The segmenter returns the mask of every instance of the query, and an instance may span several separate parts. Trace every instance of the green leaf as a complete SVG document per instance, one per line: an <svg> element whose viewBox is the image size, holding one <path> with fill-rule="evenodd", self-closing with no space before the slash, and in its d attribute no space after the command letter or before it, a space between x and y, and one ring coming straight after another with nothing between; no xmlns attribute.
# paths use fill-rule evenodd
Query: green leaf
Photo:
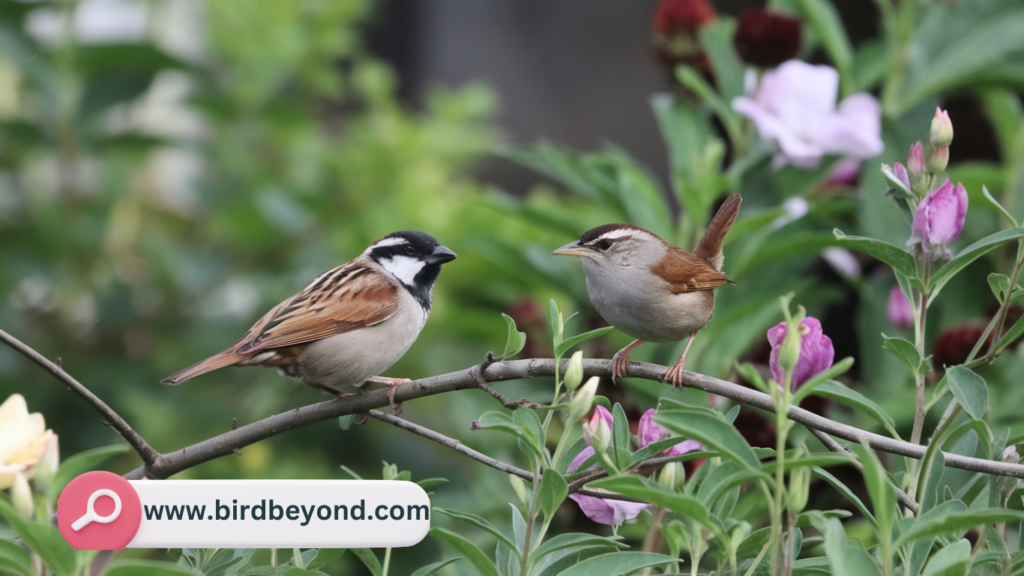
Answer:
<svg viewBox="0 0 1024 576"><path fill-rule="evenodd" d="M862 472L869 495L871 499L874 515L878 523L880 537L883 542L891 542L893 527L897 513L895 492L889 483L887 474L873 450L864 446L857 444L850 447L858 456L863 467Z"/></svg>
<svg viewBox="0 0 1024 576"><path fill-rule="evenodd" d="M461 557L456 557L444 561L438 562L422 567L411 574L411 576L428 576L436 572L445 566L462 559Z"/></svg>
<svg viewBox="0 0 1024 576"><path fill-rule="evenodd" d="M770 391L767 384L753 365L749 363L744 363L742 364L736 364L736 370L743 378L745 380L753 385L759 390L767 394L771 392Z"/></svg>
<svg viewBox="0 0 1024 576"><path fill-rule="evenodd" d="M894 550L907 544L918 540L963 532L977 526L1002 522L1011 522L1024 520L1024 512L996 509L984 509L980 510L965 510L937 516L933 518L920 518L901 534L894 544Z"/></svg>
<svg viewBox="0 0 1024 576"><path fill-rule="evenodd" d="M498 572L494 565L484 552L467 539L460 535L445 529L436 527L429 530L428 535L449 544L471 562L483 576L498 576Z"/></svg>
<svg viewBox="0 0 1024 576"><path fill-rule="evenodd" d="M527 453L539 462L545 462L545 455L540 448L536 430L529 431L515 422L513 417L503 412L489 411L481 415L474 423L475 429L486 429L497 430L513 434L523 440L521 446L528 449ZM528 421L528 416L520 416L520 421ZM524 411L533 413L526 409L518 409L513 414Z"/></svg>
<svg viewBox="0 0 1024 576"><path fill-rule="evenodd" d="M916 261L910 253L903 249L883 241L865 237L853 236L848 236L838 229L834 229L833 233L840 245L863 253L881 260L909 278L917 279Z"/></svg>
<svg viewBox="0 0 1024 576"><path fill-rule="evenodd" d="M555 357L560 358L570 349L579 344L603 336L615 328L611 326L608 326L583 333L566 339L556 346L555 351Z"/></svg>
<svg viewBox="0 0 1024 576"><path fill-rule="evenodd" d="M93 470L103 462L112 457L130 451L130 446L123 444L118 444L85 451L68 458L61 462L47 490L46 496L48 501L55 502L63 490L71 480L84 473Z"/></svg>
<svg viewBox="0 0 1024 576"><path fill-rule="evenodd" d="M378 559L372 550L367 548L354 548L350 550L364 565L370 572L374 576L382 576L383 570L381 565Z"/></svg>
<svg viewBox="0 0 1024 576"><path fill-rule="evenodd" d="M587 559L566 570L562 571L558 576L617 576L632 573L646 568L662 564L677 563L679 559L660 554L641 552L620 551L602 555Z"/></svg>
<svg viewBox="0 0 1024 576"><path fill-rule="evenodd" d="M664 428L683 437L698 440L705 446L713 448L724 457L734 460L752 471L760 471L760 461L747 442L733 426L722 418L711 415L704 411L689 409L658 410L654 416L655 422Z"/></svg>
<svg viewBox="0 0 1024 576"><path fill-rule="evenodd" d="M956 366L946 370L946 378L950 388L959 403L970 416L976 419L982 419L988 408L988 392L985 380L970 369L963 366Z"/></svg>
<svg viewBox="0 0 1024 576"><path fill-rule="evenodd" d="M624 410L620 404L616 403L613 408L612 445L612 453L616 460L617 468L623 469L630 464L631 449L629 424Z"/></svg>
<svg viewBox="0 0 1024 576"><path fill-rule="evenodd" d="M986 237L966 247L932 276L929 281L929 305L933 302L947 282L953 278L958 272L986 253L1005 243L1024 237L1024 228L1015 228L1001 231Z"/></svg>
<svg viewBox="0 0 1024 576"><path fill-rule="evenodd" d="M282 573L282 576L330 576L325 573L321 571L312 570L294 567Z"/></svg>
<svg viewBox="0 0 1024 576"><path fill-rule="evenodd" d="M119 561L114 563L104 572L104 576L195 576L196 572L192 570L169 562L165 562L138 560L132 560L130 561Z"/></svg>
<svg viewBox="0 0 1024 576"><path fill-rule="evenodd" d="M880 406L865 396L835 381L830 381L820 385L813 391L814 395L825 397L853 407L866 413L884 426L894 438L900 438L895 429L895 422Z"/></svg>
<svg viewBox="0 0 1024 576"><path fill-rule="evenodd" d="M507 325L508 332L506 345L501 359L506 360L516 355L524 349L526 342L526 336L524 332L518 331L514 319L503 313L502 315Z"/></svg>
<svg viewBox="0 0 1024 576"><path fill-rule="evenodd" d="M552 517L555 512L568 494L568 486L564 478L555 470L551 468L547 468L544 472L542 478L539 495L541 507L548 518Z"/></svg>
<svg viewBox="0 0 1024 576"><path fill-rule="evenodd" d="M59 576L70 576L74 573L77 561L75 552L65 540L57 529L50 525L34 523L24 520L14 508L7 496L0 492L0 514L15 530L22 539L42 560L51 570Z"/></svg>
<svg viewBox="0 0 1024 576"><path fill-rule="evenodd" d="M598 546L611 546L624 549L629 547L617 539L581 533L567 533L558 535L546 541L531 554L531 558L536 560L554 552L568 548L584 548Z"/></svg>
<svg viewBox="0 0 1024 576"><path fill-rule="evenodd" d="M867 518L876 530L878 529L878 523L874 516L860 498L842 482L830 473L821 468L813 468L812 473L816 476L824 480L840 493L844 498L856 507L865 518Z"/></svg>
<svg viewBox="0 0 1024 576"><path fill-rule="evenodd" d="M507 545L518 555L520 554L515 542L483 518L472 514L455 510L434 507L434 510L448 516L462 520L486 531L494 536Z"/></svg>
<svg viewBox="0 0 1024 576"><path fill-rule="evenodd" d="M311 570L315 570L325 566L336 559L341 557L348 550L343 548L339 549L321 548L317 550L317 555L310 561L306 563L306 567Z"/></svg>
<svg viewBox="0 0 1024 576"><path fill-rule="evenodd" d="M0 572L8 572L24 576L32 576L31 559L29 553L12 541L5 539L0 539Z"/></svg>
<svg viewBox="0 0 1024 576"><path fill-rule="evenodd" d="M853 50L840 18L834 6L826 0L797 0L797 5L820 41L821 41L832 60L841 78L843 90L843 94L848 94L852 87Z"/></svg>
<svg viewBox="0 0 1024 576"><path fill-rule="evenodd" d="M971 544L966 540L961 539L943 548L932 556L924 570L923 576L966 576L971 563Z"/></svg>
<svg viewBox="0 0 1024 576"><path fill-rule="evenodd" d="M698 38L712 65L719 90L724 100L730 103L734 97L744 96L744 67L734 48L733 40L735 25L732 21L720 18L702 27L698 33Z"/></svg>
<svg viewBox="0 0 1024 576"><path fill-rule="evenodd" d="M850 545L847 541L846 535L841 523L836 518L827 518L820 514L812 514L812 523L823 535L825 542L825 551L831 565L833 576L871 576L880 574L880 571L866 551L862 548Z"/></svg>
<svg viewBox="0 0 1024 576"><path fill-rule="evenodd" d="M883 348L892 354L911 370L911 373L916 376L920 374L922 369L923 359L914 344L905 339L897 337L888 337L883 332Z"/></svg>
<svg viewBox="0 0 1024 576"><path fill-rule="evenodd" d="M1016 229L1019 225L1010 212L999 203L992 195L986 186L983 185L982 190L983 195Z"/></svg>
<svg viewBox="0 0 1024 576"><path fill-rule="evenodd" d="M942 477L944 469L944 456L942 451L938 449L938 442L934 447L929 445L921 464L921 477L918 482L920 488L916 497L920 507L919 515L931 510L939 503Z"/></svg>

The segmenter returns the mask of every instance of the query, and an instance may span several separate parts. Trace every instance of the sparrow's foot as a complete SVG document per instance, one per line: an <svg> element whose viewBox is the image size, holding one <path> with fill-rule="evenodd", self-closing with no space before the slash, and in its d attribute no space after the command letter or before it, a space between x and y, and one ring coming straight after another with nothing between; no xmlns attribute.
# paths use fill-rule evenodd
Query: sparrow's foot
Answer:
<svg viewBox="0 0 1024 576"><path fill-rule="evenodd" d="M402 412L403 408L401 403L396 404L395 399L395 394L397 389L400 385L412 382L412 380L407 378L393 378L378 376L369 379L368 381L371 382L386 384L390 385L388 396L391 406L396 416L400 416Z"/></svg>
<svg viewBox="0 0 1024 576"><path fill-rule="evenodd" d="M628 376L628 372L630 361L630 354L632 350L644 342L643 340L636 340L616 353L612 359L612 379L614 384L617 378L624 378Z"/></svg>
<svg viewBox="0 0 1024 576"><path fill-rule="evenodd" d="M356 426L360 426L364 425L367 421L368 419L368 415L367 413L363 413L362 415L361 413L361 418L352 425Z"/></svg>

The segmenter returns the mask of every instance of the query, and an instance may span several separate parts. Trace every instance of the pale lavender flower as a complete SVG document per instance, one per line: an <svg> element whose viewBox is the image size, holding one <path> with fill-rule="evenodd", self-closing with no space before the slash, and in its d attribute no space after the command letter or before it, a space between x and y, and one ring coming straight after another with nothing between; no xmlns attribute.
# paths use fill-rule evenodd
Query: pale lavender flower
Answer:
<svg viewBox="0 0 1024 576"><path fill-rule="evenodd" d="M881 110L876 98L864 92L851 95L836 105L839 83L838 71L828 66L816 66L797 60L789 60L774 70L765 73L751 97L738 97L733 100L731 107L754 122L762 139L767 143L778 148L774 163L777 168L788 164L807 169L816 167L825 154L843 155L858 159L867 159L878 155L884 147L881 137Z"/></svg>
<svg viewBox="0 0 1024 576"><path fill-rule="evenodd" d="M947 180L940 187L926 196L919 205L913 220L911 236L907 243L916 257L925 261L933 261L952 258L948 247L960 234L964 225L968 203L967 192L960 182L955 187Z"/></svg>
<svg viewBox="0 0 1024 576"><path fill-rule="evenodd" d="M800 323L801 342L799 358L793 370L791 385L794 390L798 388L815 376L831 366L834 358L834 349L830 338L823 334L820 322L815 317L806 317ZM784 381L784 372L779 363L779 355L780 349L787 333L787 325L784 321L767 331L767 335L771 348L769 364L774 378L781 385Z"/></svg>
<svg viewBox="0 0 1024 576"><path fill-rule="evenodd" d="M887 316L890 323L896 328L905 330L913 326L915 320L913 310L907 298L899 285L895 285L890 291L887 306Z"/></svg>
<svg viewBox="0 0 1024 576"><path fill-rule="evenodd" d="M648 409L641 417L638 428L638 435L641 447L645 447L651 444L665 439L669 437L669 433L663 428L653 421L653 417L655 413L655 409ZM663 454L670 456L678 456L690 452L704 449L701 443L695 440L687 439L663 451Z"/></svg>
<svg viewBox="0 0 1024 576"><path fill-rule="evenodd" d="M618 526L629 520L636 518L649 505L645 504L612 499L607 499L570 493L569 498L575 501L586 516L592 521L607 525ZM582 463L595 454L594 448L588 447L581 452L571 463L567 471L572 472L578 468Z"/></svg>
<svg viewBox="0 0 1024 576"><path fill-rule="evenodd" d="M893 167L894 174L909 191L911 188L908 171L904 165L900 162L896 162Z"/></svg>

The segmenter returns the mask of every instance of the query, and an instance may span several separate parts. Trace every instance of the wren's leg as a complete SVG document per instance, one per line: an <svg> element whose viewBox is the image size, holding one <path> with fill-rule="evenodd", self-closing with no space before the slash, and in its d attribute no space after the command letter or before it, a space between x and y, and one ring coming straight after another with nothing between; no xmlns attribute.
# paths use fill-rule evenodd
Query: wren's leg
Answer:
<svg viewBox="0 0 1024 576"><path fill-rule="evenodd" d="M367 380L369 382L388 384L390 387L388 394L391 406L396 416L402 415L402 404L398 404L396 405L394 397L398 386L412 382L412 380L407 378L392 378L379 376L375 376Z"/></svg>
<svg viewBox="0 0 1024 576"><path fill-rule="evenodd" d="M682 354L674 366L671 367L666 373L663 381L667 382L671 382L674 390L682 387L682 373L684 370L685 361L687 354L694 339L699 330L697 330L690 334L687 344Z"/></svg>
<svg viewBox="0 0 1024 576"><path fill-rule="evenodd" d="M630 352L645 341L638 339L619 351L613 356L612 363L612 379L614 384L616 378L626 378L630 362Z"/></svg>

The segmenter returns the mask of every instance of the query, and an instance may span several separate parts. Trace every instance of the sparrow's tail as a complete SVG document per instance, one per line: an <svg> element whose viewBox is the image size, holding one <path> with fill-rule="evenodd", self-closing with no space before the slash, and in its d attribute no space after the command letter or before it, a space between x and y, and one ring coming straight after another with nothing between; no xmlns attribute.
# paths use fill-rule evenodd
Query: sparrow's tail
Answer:
<svg viewBox="0 0 1024 576"><path fill-rule="evenodd" d="M213 356L177 372L160 381L163 383L173 385L178 385L192 378L210 371L238 363L247 357L244 355L233 352L229 350Z"/></svg>
<svg viewBox="0 0 1024 576"><path fill-rule="evenodd" d="M716 270L721 270L724 260L722 248L725 237L739 212L742 199L740 193L734 193L727 198L709 224L703 236L694 252L712 264Z"/></svg>

